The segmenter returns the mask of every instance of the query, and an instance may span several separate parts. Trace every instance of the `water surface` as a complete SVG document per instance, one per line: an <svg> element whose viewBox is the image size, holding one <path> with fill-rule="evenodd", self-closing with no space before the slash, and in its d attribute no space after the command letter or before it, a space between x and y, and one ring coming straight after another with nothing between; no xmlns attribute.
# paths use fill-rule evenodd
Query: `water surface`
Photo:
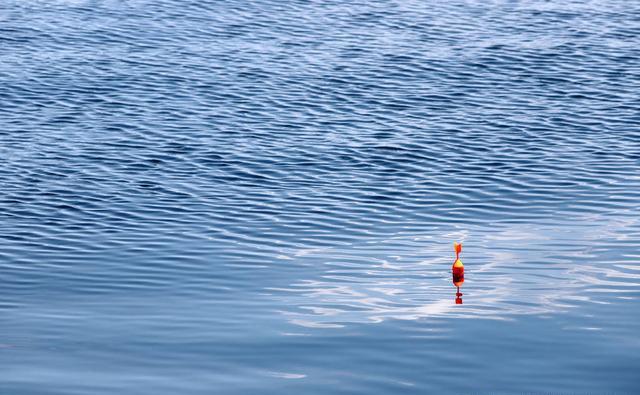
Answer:
<svg viewBox="0 0 640 395"><path fill-rule="evenodd" d="M375 1L359 2L136 0L6 0L0 6L0 393L9 395L48 394L368 394L381 393L502 394L513 393L634 394L640 392L640 304L640 7L629 1ZM456 305L450 271L454 241L462 241L466 275L462 305Z"/></svg>

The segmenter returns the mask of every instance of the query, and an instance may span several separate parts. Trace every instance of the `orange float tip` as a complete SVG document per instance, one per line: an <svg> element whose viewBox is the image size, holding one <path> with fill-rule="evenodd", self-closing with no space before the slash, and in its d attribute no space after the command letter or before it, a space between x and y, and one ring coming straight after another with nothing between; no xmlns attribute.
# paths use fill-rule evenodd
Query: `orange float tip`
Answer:
<svg viewBox="0 0 640 395"><path fill-rule="evenodd" d="M457 242L454 242L454 249L456 253L456 255L460 254L462 250L462 244Z"/></svg>

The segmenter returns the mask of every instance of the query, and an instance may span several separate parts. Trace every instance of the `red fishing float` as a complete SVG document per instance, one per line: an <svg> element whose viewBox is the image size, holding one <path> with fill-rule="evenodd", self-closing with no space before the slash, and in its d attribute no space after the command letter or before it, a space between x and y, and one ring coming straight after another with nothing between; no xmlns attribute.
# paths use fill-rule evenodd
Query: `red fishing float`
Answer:
<svg viewBox="0 0 640 395"><path fill-rule="evenodd" d="M464 281L464 267L462 261L458 258L462 250L462 244L455 242L454 244L454 248L456 255L456 257L452 267L452 273L453 283L457 288L455 304L462 304L462 294L459 289L462 285Z"/></svg>

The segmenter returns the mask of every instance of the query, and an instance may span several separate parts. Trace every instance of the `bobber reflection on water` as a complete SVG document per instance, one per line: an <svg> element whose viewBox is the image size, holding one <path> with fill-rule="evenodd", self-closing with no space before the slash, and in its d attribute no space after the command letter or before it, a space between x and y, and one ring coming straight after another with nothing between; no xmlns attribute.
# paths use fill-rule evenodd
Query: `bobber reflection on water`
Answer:
<svg viewBox="0 0 640 395"><path fill-rule="evenodd" d="M460 288L464 282L464 267L462 261L458 258L462 250L462 243L454 243L454 248L456 255L456 257L452 267L452 273L453 283L457 288L455 303L458 304L462 304L462 293L460 292Z"/></svg>

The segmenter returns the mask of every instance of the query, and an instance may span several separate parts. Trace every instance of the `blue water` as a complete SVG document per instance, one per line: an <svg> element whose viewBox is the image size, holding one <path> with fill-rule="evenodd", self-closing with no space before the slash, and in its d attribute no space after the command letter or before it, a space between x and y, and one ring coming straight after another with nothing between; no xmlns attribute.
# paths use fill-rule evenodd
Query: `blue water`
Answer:
<svg viewBox="0 0 640 395"><path fill-rule="evenodd" d="M640 2L619 0L585 1L385 1L5 0L0 2L0 395L349 394L638 394L640 383ZM451 273L454 241L462 241L466 274L461 305L456 305Z"/></svg>

